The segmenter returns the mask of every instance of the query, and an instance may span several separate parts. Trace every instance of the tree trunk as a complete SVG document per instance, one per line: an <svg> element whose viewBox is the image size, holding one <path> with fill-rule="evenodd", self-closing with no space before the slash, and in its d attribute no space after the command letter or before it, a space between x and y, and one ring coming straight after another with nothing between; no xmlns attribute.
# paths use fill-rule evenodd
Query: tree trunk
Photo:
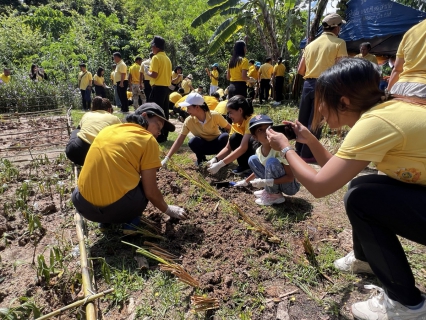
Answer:
<svg viewBox="0 0 426 320"><path fill-rule="evenodd" d="M260 0L258 1L259 5L259 9L261 10L263 18L264 25L266 28L268 37L269 37L272 48L272 58L276 60L278 58L279 54L279 50L278 43L275 32L274 28L274 24L270 14L268 10L268 7L264 1Z"/></svg>
<svg viewBox="0 0 426 320"><path fill-rule="evenodd" d="M270 45L266 42L266 37L261 25L260 24L259 20L256 18L254 18L254 20L257 30L259 34L260 41L266 52L268 56L271 56L272 53Z"/></svg>
<svg viewBox="0 0 426 320"><path fill-rule="evenodd" d="M327 6L328 2L328 0L319 0L317 6L315 17L311 25L310 29L308 42L310 42L315 39L317 33L319 28L319 26L322 20L322 17Z"/></svg>

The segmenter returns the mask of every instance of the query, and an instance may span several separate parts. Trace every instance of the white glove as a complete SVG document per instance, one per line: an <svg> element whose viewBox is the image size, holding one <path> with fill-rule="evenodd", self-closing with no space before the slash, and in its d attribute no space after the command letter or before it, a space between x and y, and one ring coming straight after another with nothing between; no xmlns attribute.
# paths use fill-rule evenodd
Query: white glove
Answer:
<svg viewBox="0 0 426 320"><path fill-rule="evenodd" d="M207 170L212 174L216 174L220 169L226 165L223 160L220 161L211 165Z"/></svg>
<svg viewBox="0 0 426 320"><path fill-rule="evenodd" d="M248 184L244 178L243 180L241 180L235 183L234 187L244 187L248 186Z"/></svg>
<svg viewBox="0 0 426 320"><path fill-rule="evenodd" d="M168 207L166 211L163 213L173 218L176 218L182 220L186 219L187 217L183 208L178 207L180 206L168 205Z"/></svg>
<svg viewBox="0 0 426 320"><path fill-rule="evenodd" d="M252 185L253 186L257 188L263 188L267 186L272 187L274 184L274 179L262 179L258 178L251 181L250 182Z"/></svg>
<svg viewBox="0 0 426 320"><path fill-rule="evenodd" d="M167 162L171 159L167 156L161 161L161 165L164 167L168 166L167 165Z"/></svg>
<svg viewBox="0 0 426 320"><path fill-rule="evenodd" d="M207 162L207 166L209 167L218 162L217 157L215 157L213 158Z"/></svg>

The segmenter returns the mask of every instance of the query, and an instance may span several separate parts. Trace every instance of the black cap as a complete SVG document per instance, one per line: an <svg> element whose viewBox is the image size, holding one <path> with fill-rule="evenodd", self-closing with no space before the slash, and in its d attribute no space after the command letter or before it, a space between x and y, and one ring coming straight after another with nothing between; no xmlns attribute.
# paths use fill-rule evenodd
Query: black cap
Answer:
<svg viewBox="0 0 426 320"><path fill-rule="evenodd" d="M265 124L271 124L272 126L273 122L272 120L269 116L265 115L256 115L250 120L249 125L249 129L251 129L256 126L258 125Z"/></svg>
<svg viewBox="0 0 426 320"><path fill-rule="evenodd" d="M168 131L173 132L175 131L175 126L165 118L165 115L163 110L158 104L151 102L150 103L146 103L137 108L134 114L136 115L140 115L145 112L148 114L152 114L164 120L164 126Z"/></svg>

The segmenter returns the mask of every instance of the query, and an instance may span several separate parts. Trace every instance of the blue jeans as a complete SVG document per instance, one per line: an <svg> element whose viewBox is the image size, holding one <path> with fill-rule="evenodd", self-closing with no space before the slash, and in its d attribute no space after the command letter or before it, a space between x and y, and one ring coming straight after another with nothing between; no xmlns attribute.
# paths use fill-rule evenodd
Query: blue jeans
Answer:
<svg viewBox="0 0 426 320"><path fill-rule="evenodd" d="M249 158L248 163L251 169L254 173L257 178L266 179L277 179L282 177L286 175L285 169L280 161L276 158L268 158L264 166L259 160L258 155L254 155ZM300 188L300 184L294 180L291 182L277 185L275 183L272 187L266 186L265 189L268 193L277 193L282 192L288 195L293 195L297 193Z"/></svg>
<svg viewBox="0 0 426 320"><path fill-rule="evenodd" d="M114 84L113 86L114 92L114 97L115 103L117 107L121 108L121 102L119 96L118 97L117 85Z"/></svg>

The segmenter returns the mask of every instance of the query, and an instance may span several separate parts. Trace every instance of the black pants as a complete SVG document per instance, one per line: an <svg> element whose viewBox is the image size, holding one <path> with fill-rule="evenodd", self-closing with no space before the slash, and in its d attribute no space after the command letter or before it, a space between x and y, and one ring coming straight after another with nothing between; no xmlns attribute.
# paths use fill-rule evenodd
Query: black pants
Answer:
<svg viewBox="0 0 426 320"><path fill-rule="evenodd" d="M106 98L106 95L105 88L102 86L95 85L95 92L96 96L101 96L102 98Z"/></svg>
<svg viewBox="0 0 426 320"><path fill-rule="evenodd" d="M283 93L284 77L282 76L276 76L275 79L275 101L280 102L283 100Z"/></svg>
<svg viewBox="0 0 426 320"><path fill-rule="evenodd" d="M226 145L228 141L229 137L228 133L222 133L215 139L211 141L207 141L200 137L193 137L188 143L188 145L192 151L196 154L197 160L199 164L204 161L206 161L206 155L211 155L219 153Z"/></svg>
<svg viewBox="0 0 426 320"><path fill-rule="evenodd" d="M156 103L163 109L165 116L166 119L169 119L169 99L170 89L166 86L153 86L152 89L150 96L150 102L154 102ZM157 139L158 142L162 142L167 141L168 135L169 132L163 127L163 128L160 135Z"/></svg>
<svg viewBox="0 0 426 320"><path fill-rule="evenodd" d="M270 79L261 79L260 84L259 102L260 100L261 104L263 100L267 101L269 97L270 85Z"/></svg>
<svg viewBox="0 0 426 320"><path fill-rule="evenodd" d="M426 246L426 187L402 182L383 175L368 175L356 178L350 184L344 199L347 214L352 225L355 257L360 260L367 261L376 275L383 285L389 297L405 305L417 305L422 301L420 292L415 286L415 281L404 251L396 235L398 235Z"/></svg>
<svg viewBox="0 0 426 320"><path fill-rule="evenodd" d="M84 198L80 193L77 186L74 190L71 199L75 207L80 214L87 219L94 222L105 223L126 223L139 216L141 216L147 205L148 201L144 193L141 182L137 187L129 191L121 198L115 202L107 206L101 208L93 205Z"/></svg>
<svg viewBox="0 0 426 320"><path fill-rule="evenodd" d="M314 114L314 98L316 79L306 79L303 86L302 95L299 110L298 120L306 127L312 131L311 127ZM313 154L307 145L300 143L295 143L296 151L301 157L306 158L312 158ZM318 138L316 139L320 139L321 135L321 128L312 133Z"/></svg>
<svg viewBox="0 0 426 320"><path fill-rule="evenodd" d="M76 129L72 131L69 142L67 143L65 151L67 158L76 164L81 166L84 164L85 158L89 150L90 146L90 144L89 144L77 136L78 132L79 134L80 129Z"/></svg>
<svg viewBox="0 0 426 320"><path fill-rule="evenodd" d="M228 90L228 100L234 96L236 95L240 95L246 98L247 98L247 86L245 81L233 81L232 83L231 81Z"/></svg>
<svg viewBox="0 0 426 320"><path fill-rule="evenodd" d="M90 110L91 108L91 100L86 100L85 95L86 90L84 90L80 89L82 98L82 104L83 110Z"/></svg>
<svg viewBox="0 0 426 320"><path fill-rule="evenodd" d="M252 99L252 101L255 97L255 87L253 86L254 87L248 86L250 87L247 87L248 94L248 98Z"/></svg>
<svg viewBox="0 0 426 320"><path fill-rule="evenodd" d="M238 158L237 159L238 165L243 169L249 169L248 161L249 157L255 154L255 140L252 138L250 138L246 152ZM229 140L230 146L233 151L238 148L241 144L243 137L244 136L238 133L234 133L230 138Z"/></svg>
<svg viewBox="0 0 426 320"><path fill-rule="evenodd" d="M124 81L123 82L123 87L119 86L120 82L116 82L118 95L121 103L121 111L123 112L127 112L129 111L128 104L127 95L128 81L126 80Z"/></svg>
<svg viewBox="0 0 426 320"><path fill-rule="evenodd" d="M143 81L144 85L144 91L147 101L148 102L152 102L148 99L150 99L150 95L152 90L152 88L150 84L150 80L145 80Z"/></svg>

